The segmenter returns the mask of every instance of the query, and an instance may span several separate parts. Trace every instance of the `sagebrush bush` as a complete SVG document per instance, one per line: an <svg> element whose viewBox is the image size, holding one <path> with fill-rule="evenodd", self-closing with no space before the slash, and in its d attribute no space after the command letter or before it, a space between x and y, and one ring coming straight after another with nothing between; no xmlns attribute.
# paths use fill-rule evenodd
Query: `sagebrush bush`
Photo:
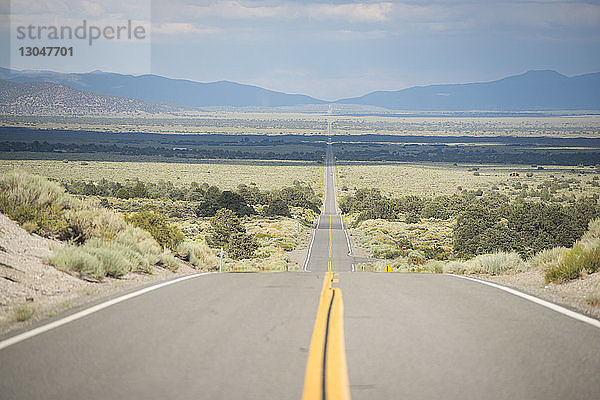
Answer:
<svg viewBox="0 0 600 400"><path fill-rule="evenodd" d="M600 270L600 239L595 239L575 244L564 256L562 260L558 265L547 270L545 276L547 282L551 282L560 283L579 278L583 272L592 273Z"/></svg>
<svg viewBox="0 0 600 400"><path fill-rule="evenodd" d="M467 271L473 273L483 273L492 275L496 275L514 273L526 271L528 269L528 265L521 259L520 255L514 252L498 252L496 253L486 254L475 257L467 262Z"/></svg>
<svg viewBox="0 0 600 400"><path fill-rule="evenodd" d="M168 248L176 251L178 244L184 241L185 237L183 233L176 225L169 223L167 217L162 214L157 213L153 211L141 211L126 217L126 221L149 232L162 248Z"/></svg>
<svg viewBox="0 0 600 400"><path fill-rule="evenodd" d="M98 239L92 239L82 246L84 250L95 257L102 262L103 268L106 275L111 277L118 278L123 276L134 269L136 264L135 260L136 256L134 252L118 244L102 241Z"/></svg>
<svg viewBox="0 0 600 400"><path fill-rule="evenodd" d="M586 231L582 237L582 240L585 241L595 239L600 239L600 218L598 218L591 221L590 222L588 226L588 230Z"/></svg>
<svg viewBox="0 0 600 400"><path fill-rule="evenodd" d="M200 241L184 241L179 244L177 248L177 254L185 260L188 261L197 268L208 269L212 269L218 267L218 261L212 249L208 246L204 240Z"/></svg>
<svg viewBox="0 0 600 400"><path fill-rule="evenodd" d="M459 261L451 261L446 263L445 263L443 267L443 271L444 273L455 274L463 274L467 272L468 267L466 263Z"/></svg>
<svg viewBox="0 0 600 400"><path fill-rule="evenodd" d="M159 262L161 253L161 248L150 234L150 233L140 228L129 226L115 237L115 242L116 242L132 250L140 255L140 262L138 266L138 271L149 273L151 272L151 266Z"/></svg>
<svg viewBox="0 0 600 400"><path fill-rule="evenodd" d="M158 264L158 265L168 269L173 272L175 272L179 269L180 265L180 261L169 251L167 250L165 251L159 255Z"/></svg>
<svg viewBox="0 0 600 400"><path fill-rule="evenodd" d="M80 277L87 278L92 278L98 280L102 280L106 275L103 267L103 263L95 256L86 251L82 246L67 245L59 248L54 249L48 260L49 262L60 270L65 271L73 271L79 273Z"/></svg>
<svg viewBox="0 0 600 400"><path fill-rule="evenodd" d="M49 237L53 237L63 240L71 240L81 243L92 237L112 238L125 227L125 223L118 213L96 206L89 201L78 199L66 193L61 186L42 177L19 171L11 171L0 176L0 211L23 226L27 231Z"/></svg>
<svg viewBox="0 0 600 400"><path fill-rule="evenodd" d="M529 259L528 262L532 268L539 270L546 270L550 268L556 267L562 260L569 249L565 247L553 247L555 248L546 249L539 252Z"/></svg>

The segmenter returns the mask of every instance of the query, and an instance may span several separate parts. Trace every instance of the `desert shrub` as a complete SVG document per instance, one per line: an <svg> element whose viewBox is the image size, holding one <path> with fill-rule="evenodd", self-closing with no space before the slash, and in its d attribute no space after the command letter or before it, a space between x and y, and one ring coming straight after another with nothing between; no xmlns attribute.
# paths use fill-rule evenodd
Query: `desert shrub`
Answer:
<svg viewBox="0 0 600 400"><path fill-rule="evenodd" d="M459 261L452 261L445 263L443 266L443 271L444 273L455 274L463 274L467 272L468 266L466 263Z"/></svg>
<svg viewBox="0 0 600 400"><path fill-rule="evenodd" d="M39 176L29 174L19 171L4 173L0 178L0 211L20 224L26 226L28 231L45 236L65 235L68 230L68 225L63 216L64 210L71 206L69 198L60 186Z"/></svg>
<svg viewBox="0 0 600 400"><path fill-rule="evenodd" d="M372 247L371 252L372 250L373 257L377 258L390 259L394 259L404 254L402 249L394 245L384 244Z"/></svg>
<svg viewBox="0 0 600 400"><path fill-rule="evenodd" d="M151 266L159 262L160 261L161 249L150 233L140 228L128 226L128 227L117 235L115 239L115 242L133 251L139 255L139 262L137 268L138 271L149 273L151 272Z"/></svg>
<svg viewBox="0 0 600 400"><path fill-rule="evenodd" d="M582 240L600 239L600 218L597 218L589 222L588 229L584 234L582 237Z"/></svg>
<svg viewBox="0 0 600 400"><path fill-rule="evenodd" d="M424 265L426 261L426 258L422 251L414 250L409 252L408 257L408 264L411 265L416 265L421 266L419 265Z"/></svg>
<svg viewBox="0 0 600 400"><path fill-rule="evenodd" d="M555 247L543 250L537 253L527 261L534 268L540 270L546 270L553 267L557 266L562 260L564 256L568 251L569 249L565 247Z"/></svg>
<svg viewBox="0 0 600 400"><path fill-rule="evenodd" d="M585 298L586 303L592 306L600 306L600 289L595 289L587 294Z"/></svg>
<svg viewBox="0 0 600 400"><path fill-rule="evenodd" d="M156 242L148 242L149 237L147 233L137 229L132 228L123 232L112 241L105 240L98 238L91 238L82 245L70 244L54 250L48 260L51 264L64 271L73 271L78 273L81 277L101 280L106 276L119 278L131 271L151 273L151 266L159 261L160 250Z"/></svg>
<svg viewBox="0 0 600 400"><path fill-rule="evenodd" d="M216 268L218 264L218 261L212 249L207 245L205 241L184 241L179 244L177 248L177 253L180 257L189 262L197 268L205 268L209 269Z"/></svg>
<svg viewBox="0 0 600 400"><path fill-rule="evenodd" d="M124 276L128 272L135 270L137 266L143 265L141 257L138 253L118 243L112 242L108 242L94 238L89 240L86 244L82 246L85 251L94 256L101 262L106 276L117 278Z"/></svg>
<svg viewBox="0 0 600 400"><path fill-rule="evenodd" d="M592 273L600 269L600 238L592 241L577 244L565 254L562 260L558 265L547 270L545 276L547 282L551 282L560 283L579 278L583 272Z"/></svg>
<svg viewBox="0 0 600 400"><path fill-rule="evenodd" d="M122 199L128 199L131 197L129 192L126 188L122 187L120 188L119 188L115 194L115 197Z"/></svg>
<svg viewBox="0 0 600 400"><path fill-rule="evenodd" d="M82 243L91 238L98 237L108 240L114 238L118 232L122 231L126 225L122 217L116 213L106 209L94 207L90 206L86 208L66 211L64 217L68 225L67 233L60 238L64 240L72 240L79 243Z"/></svg>
<svg viewBox="0 0 600 400"><path fill-rule="evenodd" d="M175 225L171 224L164 215L151 211L141 211L126 217L126 221L149 232L162 248L176 249L178 244L185 239L183 232Z"/></svg>
<svg viewBox="0 0 600 400"><path fill-rule="evenodd" d="M165 251L159 255L157 264L162 267L166 268L172 272L176 272L179 269L180 265L180 261L169 251L167 250Z"/></svg>
<svg viewBox="0 0 600 400"><path fill-rule="evenodd" d="M421 220L420 215L414 212L410 212L406 214L405 218L405 222L409 224L416 224L420 222Z"/></svg>
<svg viewBox="0 0 600 400"><path fill-rule="evenodd" d="M528 267L518 254L514 252L498 252L496 253L480 255L467 262L468 266L468 272L477 273L483 273L492 275L496 275L514 273L526 271Z"/></svg>
<svg viewBox="0 0 600 400"><path fill-rule="evenodd" d="M78 273L80 277L87 278L92 278L98 280L102 280L106 274L104 270L103 263L95 256L86 251L82 246L67 245L53 250L53 251L48 260L49 262L60 270L65 271L73 271Z"/></svg>
<svg viewBox="0 0 600 400"><path fill-rule="evenodd" d="M444 273L444 267L445 263L441 261L435 260L428 260L425 264L421 266L422 269L427 272L436 273Z"/></svg>
<svg viewBox="0 0 600 400"><path fill-rule="evenodd" d="M14 308L12 313L13 315L13 319L18 322L23 322L28 320L32 317L35 312L35 308L33 305L25 304L20 304Z"/></svg>

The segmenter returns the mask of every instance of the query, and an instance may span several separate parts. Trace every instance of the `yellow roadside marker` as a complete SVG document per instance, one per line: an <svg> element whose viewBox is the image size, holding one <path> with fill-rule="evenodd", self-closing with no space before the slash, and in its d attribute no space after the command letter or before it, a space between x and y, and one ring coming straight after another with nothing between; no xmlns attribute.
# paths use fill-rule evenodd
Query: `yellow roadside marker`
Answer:
<svg viewBox="0 0 600 400"><path fill-rule="evenodd" d="M388 264L387 263L386 267L384 267L383 271L386 272L393 272L393 271L392 267Z"/></svg>

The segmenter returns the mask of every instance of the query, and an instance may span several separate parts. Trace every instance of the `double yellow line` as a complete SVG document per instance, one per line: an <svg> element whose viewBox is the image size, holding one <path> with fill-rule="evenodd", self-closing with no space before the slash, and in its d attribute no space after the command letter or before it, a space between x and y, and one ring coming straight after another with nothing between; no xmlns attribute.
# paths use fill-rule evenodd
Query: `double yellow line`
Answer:
<svg viewBox="0 0 600 400"><path fill-rule="evenodd" d="M343 317L343 307L342 292L340 288L334 288L333 284L339 281L331 269L331 260L329 260L322 287L317 315L312 335L305 377L303 400L321 400L332 399L349 400L350 398L345 347ZM329 232L329 258L331 258L332 237L331 230L331 217L330 215Z"/></svg>

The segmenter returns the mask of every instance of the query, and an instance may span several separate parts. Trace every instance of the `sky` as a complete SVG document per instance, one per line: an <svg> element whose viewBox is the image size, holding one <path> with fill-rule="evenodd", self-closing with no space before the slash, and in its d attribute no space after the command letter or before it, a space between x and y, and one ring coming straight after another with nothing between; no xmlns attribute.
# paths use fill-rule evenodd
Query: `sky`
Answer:
<svg viewBox="0 0 600 400"><path fill-rule="evenodd" d="M341 0L317 1L228 1L157 0L151 1L13 0L10 8L5 3L1 10L5 17L0 22L2 65L6 67L63 70L67 72L82 72L98 69L105 71L139 74L149 72L165 76L206 82L222 80L251 84L289 93L301 93L328 100L361 95L374 90L395 90L417 85L471 82L493 80L535 69L552 69L569 76L600 71L600 1L506 0L355 1ZM40 23L80 24L82 19L100 26L123 23L129 19L147 28L147 37L142 41L111 41L99 39L93 46L76 42L77 57L48 59L18 57L15 53L20 42L15 39L15 26L31 22Z"/></svg>

